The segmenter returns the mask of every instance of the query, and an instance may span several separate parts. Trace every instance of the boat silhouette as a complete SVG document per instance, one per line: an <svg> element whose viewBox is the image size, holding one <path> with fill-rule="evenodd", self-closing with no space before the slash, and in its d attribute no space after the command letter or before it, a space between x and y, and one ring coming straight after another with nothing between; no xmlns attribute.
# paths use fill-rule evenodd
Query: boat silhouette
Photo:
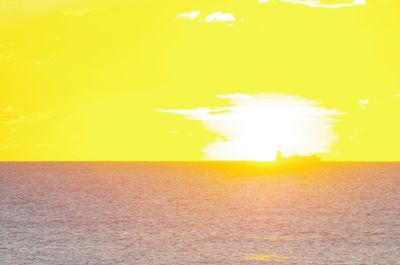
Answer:
<svg viewBox="0 0 400 265"><path fill-rule="evenodd" d="M321 158L316 155L311 155L303 156L301 155L283 156L282 151L278 151L276 155L276 162L280 164L312 164L321 162Z"/></svg>

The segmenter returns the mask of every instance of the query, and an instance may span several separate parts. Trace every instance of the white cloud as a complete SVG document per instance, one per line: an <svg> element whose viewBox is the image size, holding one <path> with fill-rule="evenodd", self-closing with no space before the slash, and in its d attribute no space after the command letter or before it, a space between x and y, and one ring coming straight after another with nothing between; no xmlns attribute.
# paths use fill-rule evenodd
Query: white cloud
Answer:
<svg viewBox="0 0 400 265"><path fill-rule="evenodd" d="M253 95L241 94L232 94L228 95L219 95L218 98L229 100L230 106L211 108L201 108L181 110L160 110L161 112L182 115L188 119L201 121L207 129L221 136L219 140L206 146L203 151L208 159L225 160L273 160L277 151L282 150L285 155L298 154L302 155L328 152L335 139L334 129L332 125L336 120L334 116L341 114L337 111L323 108L313 101L293 96L270 94Z"/></svg>
<svg viewBox="0 0 400 265"><path fill-rule="evenodd" d="M176 18L180 20L193 20L198 19L198 21L202 21L208 23L230 23L226 26L230 27L235 25L236 19L233 14L228 13L224 13L220 11L215 12L208 15L203 19L201 18L200 17L201 12L196 10L194 11L186 12L178 14ZM245 21L242 18L241 22Z"/></svg>
<svg viewBox="0 0 400 265"><path fill-rule="evenodd" d="M214 22L235 22L236 20L234 16L232 14L228 13L223 13L220 11L218 11L209 15L205 18L205 22L209 23Z"/></svg>
<svg viewBox="0 0 400 265"><path fill-rule="evenodd" d="M193 11L185 13L181 13L177 15L177 19L184 19L193 20L199 17L199 16L201 12L196 10L194 11Z"/></svg>
<svg viewBox="0 0 400 265"><path fill-rule="evenodd" d="M369 102L370 104L369 99L362 99L358 101L359 104L362 108L366 108L369 104Z"/></svg>
<svg viewBox="0 0 400 265"><path fill-rule="evenodd" d="M313 8L340 8L356 6L360 6L365 5L367 4L367 0L354 0L351 2L343 3L343 1L336 1L333 3L323 3L326 1L320 0L279 0L284 3L289 3L303 5ZM269 0L260 0L257 2L262 3L267 3L271 1Z"/></svg>

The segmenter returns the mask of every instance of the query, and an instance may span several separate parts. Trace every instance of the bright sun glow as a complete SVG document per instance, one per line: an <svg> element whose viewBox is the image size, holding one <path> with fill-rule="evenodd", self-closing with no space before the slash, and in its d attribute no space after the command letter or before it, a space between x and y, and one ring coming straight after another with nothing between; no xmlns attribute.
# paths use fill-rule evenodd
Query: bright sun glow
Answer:
<svg viewBox="0 0 400 265"><path fill-rule="evenodd" d="M208 145L203 149L207 159L218 160L238 160L273 161L278 150L282 150L285 155L299 154L304 155L328 152L335 139L333 128L334 116L339 115L339 111L322 108L316 102L293 96L270 94L253 95L237 94L217 96L223 99L228 99L233 106L214 108L202 108L190 110L160 110L164 112L183 115L190 119L202 121L209 130L221 136L214 142Z"/></svg>

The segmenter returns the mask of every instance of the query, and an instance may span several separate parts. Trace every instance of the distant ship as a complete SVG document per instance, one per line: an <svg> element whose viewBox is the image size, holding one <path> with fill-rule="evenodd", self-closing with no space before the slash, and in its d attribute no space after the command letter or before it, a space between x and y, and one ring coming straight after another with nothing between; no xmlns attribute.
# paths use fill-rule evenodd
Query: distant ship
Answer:
<svg viewBox="0 0 400 265"><path fill-rule="evenodd" d="M305 156L297 155L289 156L287 157L283 156L281 151L278 151L276 155L276 161L277 163L298 164L312 164L321 162L321 158L316 155L311 155Z"/></svg>

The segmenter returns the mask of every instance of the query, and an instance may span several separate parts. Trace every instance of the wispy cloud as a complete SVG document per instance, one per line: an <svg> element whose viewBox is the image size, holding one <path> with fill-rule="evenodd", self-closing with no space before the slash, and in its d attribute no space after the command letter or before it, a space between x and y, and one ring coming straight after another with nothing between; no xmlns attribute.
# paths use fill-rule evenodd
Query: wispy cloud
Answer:
<svg viewBox="0 0 400 265"><path fill-rule="evenodd" d="M200 16L201 12L197 10L192 11L180 13L175 17L179 20L193 20L198 19L198 21L200 21L208 23L230 23L229 26L232 26L236 19L234 15L230 13L224 13L220 11L215 12L205 16L205 17L201 18Z"/></svg>
<svg viewBox="0 0 400 265"><path fill-rule="evenodd" d="M361 107L362 108L367 108L367 106L368 106L370 102L369 103L369 99L362 99L358 101L358 103Z"/></svg>
<svg viewBox="0 0 400 265"><path fill-rule="evenodd" d="M269 94L254 95L240 94L218 95L218 97L229 101L232 106L222 107L189 109L179 110L158 110L161 112L182 115L188 119L201 121L207 129L221 136L219 140L206 146L203 150L208 159L229 160L273 160L277 151L281 150L288 154L299 154L322 153L328 152L335 139L332 124L337 120L333 117L342 113L337 111L323 108L317 102L293 96Z"/></svg>
<svg viewBox="0 0 400 265"><path fill-rule="evenodd" d="M284 3L289 3L303 5L313 8L340 8L358 6L366 5L367 4L367 0L355 0L346 2L340 1L332 1L329 3L324 3L327 1L321 0L279 0ZM269 0L260 0L257 2L261 3L265 3L272 2Z"/></svg>
<svg viewBox="0 0 400 265"><path fill-rule="evenodd" d="M194 11L186 12L178 14L176 18L179 19L184 19L193 20L199 17L201 12L197 10Z"/></svg>
<svg viewBox="0 0 400 265"><path fill-rule="evenodd" d="M209 15L205 18L205 22L209 23L214 22L235 22L236 20L233 14L229 13L223 13L220 11L218 11Z"/></svg>
<svg viewBox="0 0 400 265"><path fill-rule="evenodd" d="M40 120L48 119L52 117L53 117L53 115L48 113L17 113L15 112L13 107L11 106L6 106L8 107L4 107L0 113L0 124L10 125L15 124L30 124Z"/></svg>

